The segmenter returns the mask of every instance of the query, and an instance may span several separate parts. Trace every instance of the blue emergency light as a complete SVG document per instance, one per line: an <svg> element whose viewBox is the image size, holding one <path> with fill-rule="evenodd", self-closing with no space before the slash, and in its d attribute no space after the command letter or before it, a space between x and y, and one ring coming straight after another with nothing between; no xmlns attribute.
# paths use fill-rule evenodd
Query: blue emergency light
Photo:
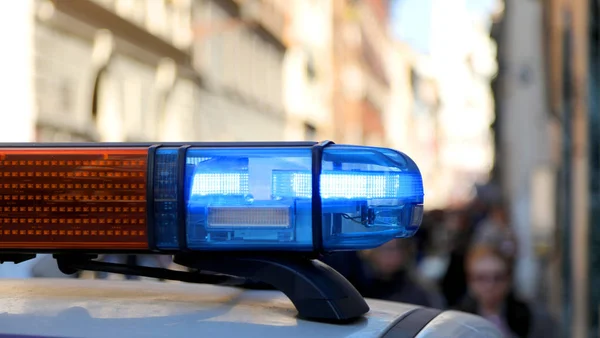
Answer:
<svg viewBox="0 0 600 338"><path fill-rule="evenodd" d="M217 147L188 147L183 155L178 147L166 147L157 149L154 156L154 220L156 248L160 250L175 250L183 247L192 250L251 250L312 251L319 246L325 251L370 249L395 238L412 236L419 227L423 211L423 184L418 168L408 156L389 149L341 145L300 145L283 143L279 146ZM185 192L177 191L180 171L185 181L180 187ZM178 166L178 156L185 156L185 167Z"/></svg>

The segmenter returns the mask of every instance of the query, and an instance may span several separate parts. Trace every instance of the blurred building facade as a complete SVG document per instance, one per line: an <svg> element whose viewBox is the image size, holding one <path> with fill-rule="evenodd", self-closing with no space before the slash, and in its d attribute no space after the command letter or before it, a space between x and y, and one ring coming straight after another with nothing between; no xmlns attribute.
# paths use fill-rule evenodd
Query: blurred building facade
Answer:
<svg viewBox="0 0 600 338"><path fill-rule="evenodd" d="M405 150L416 160L423 174L426 194L425 208L439 208L459 206L470 198L474 184L487 181L494 162L494 139L491 127L494 117L494 102L490 84L497 72L496 46L490 37L490 11L475 12L469 9L466 1L455 1L433 0L426 3L418 0L393 1L397 7L395 16L398 23L395 34L409 47L403 50L404 58L396 57L396 65L408 62L408 72L403 70L404 80L395 79L396 89L404 81L410 79L407 85L411 93L408 106L397 113L405 117L401 122L403 127L396 129L403 134L404 144L397 148ZM410 19L411 13L418 9L422 17Z"/></svg>
<svg viewBox="0 0 600 338"><path fill-rule="evenodd" d="M202 80L197 104L201 117L195 127L199 133L198 137L205 140L254 141L271 141L284 139L287 122L284 100L284 60L287 48L284 35L288 10L286 0L196 0L193 17L196 36L193 55L194 68L201 74Z"/></svg>
<svg viewBox="0 0 600 338"><path fill-rule="evenodd" d="M286 48L283 42L284 11L279 1L187 0L145 1L131 0L101 0L63 1L35 0L34 5L35 18L33 25L35 64L36 139L42 141L116 141L165 140L175 141L194 140L282 140L285 123L282 84L283 60Z"/></svg>
<svg viewBox="0 0 600 338"><path fill-rule="evenodd" d="M333 103L332 99L333 87L332 23L333 15L333 1L329 0L316 1L290 0L286 3L289 9L287 25L285 32L288 48L284 64L284 99L287 115L287 126L285 133L285 140L316 140L331 139L332 135L333 115Z"/></svg>
<svg viewBox="0 0 600 338"><path fill-rule="evenodd" d="M543 290L551 286L544 282L548 278L541 272L549 271L545 265L547 245L552 238L551 230L553 226L552 200L554 193L552 188L554 167L550 153L549 122L548 108L546 100L546 78L544 73L543 26L543 3L507 0L505 4L505 9L501 25L498 27L499 61L502 68L496 86L497 116L496 124L498 136L497 153L497 179L501 184L504 196L511 213L511 222L519 239L519 263L517 267L517 278L520 292L531 299L538 299L545 296Z"/></svg>
<svg viewBox="0 0 600 338"><path fill-rule="evenodd" d="M460 203L468 196L473 184L487 181L494 157L493 138L491 130L494 114L494 105L490 84L497 71L496 56L496 47L489 35L489 14L470 12L465 2L434 1L432 7L430 49L429 57L422 61L420 71L436 80L439 94L439 108L436 115L438 128L439 156L439 165L442 169L435 189L446 195L440 198L449 204Z"/></svg>
<svg viewBox="0 0 600 338"><path fill-rule="evenodd" d="M554 141L551 156L555 174L555 248L553 257L558 268L555 274L559 282L553 290L556 308L560 310L565 328L563 337L597 337L600 333L600 291L597 286L600 282L600 179L600 101L597 96L600 89L600 6L597 1L581 0L566 1L552 0L544 9L544 35L548 81L547 113L546 118L550 127L548 137Z"/></svg>
<svg viewBox="0 0 600 338"><path fill-rule="evenodd" d="M379 146L387 144L384 120L390 106L390 90L389 71L385 56L391 51L388 27L389 19L387 15L388 2L381 0L356 1L342 0L334 0L333 33L333 72L334 76L333 107L335 124L333 132L334 139L338 142Z"/></svg>
<svg viewBox="0 0 600 338"><path fill-rule="evenodd" d="M443 193L443 186L440 184L446 175L441 160L440 152L441 128L438 114L440 107L440 89L436 78L422 69L421 65L425 57L402 41L395 41L388 62L390 70L390 109L385 120L387 138L389 146L401 150L409 155L418 165L423 177L424 187L426 192L425 205L428 209L443 208L449 205L449 196Z"/></svg>
<svg viewBox="0 0 600 338"><path fill-rule="evenodd" d="M511 0L506 2L504 19L498 29L498 39L503 51L500 60L504 75L498 82L499 113L498 120L500 137L499 148L499 176L513 210L512 216L527 232L523 238L531 248L533 261L539 267L534 288L544 292L540 295L548 300L563 325L562 337L597 337L600 333L600 291L596 286L600 281L600 199L600 106L597 93L600 89L600 26L598 22L600 7L597 2L585 0L553 0L546 3L524 2Z"/></svg>
<svg viewBox="0 0 600 338"><path fill-rule="evenodd" d="M191 67L191 1L154 2L118 0L78 1L61 1L36 0L33 40L36 114L36 139L40 141L99 141L174 140L193 139L194 131L191 127L195 121L194 86L200 79Z"/></svg>

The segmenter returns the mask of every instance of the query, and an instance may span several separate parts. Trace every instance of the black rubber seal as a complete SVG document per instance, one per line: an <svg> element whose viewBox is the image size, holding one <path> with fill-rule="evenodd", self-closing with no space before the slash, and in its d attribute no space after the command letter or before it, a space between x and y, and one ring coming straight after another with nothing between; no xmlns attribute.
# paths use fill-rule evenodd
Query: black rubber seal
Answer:
<svg viewBox="0 0 600 338"><path fill-rule="evenodd" d="M158 145L153 145L148 148L146 183L146 197L147 231L149 250L159 250L156 246L155 235L155 215L154 204L155 200L154 191L155 162L156 150L162 146L157 144Z"/></svg>
<svg viewBox="0 0 600 338"><path fill-rule="evenodd" d="M185 199L186 178L185 176L186 164L186 159L187 151L190 145L185 145L178 148L177 159L177 193L178 197L177 201L178 223L178 242L180 250L185 252L189 250L187 243L186 208Z"/></svg>
<svg viewBox="0 0 600 338"><path fill-rule="evenodd" d="M139 147L149 147L157 143L155 142L84 142L80 143L50 142L32 142L10 143L0 142L0 148L42 148L65 147L71 148L75 147L96 148L116 148ZM180 147L185 145L202 148L214 148L231 147L235 148L246 147L308 147L315 145L317 142L160 142L163 147Z"/></svg>
<svg viewBox="0 0 600 338"><path fill-rule="evenodd" d="M413 311L401 319L386 332L382 336L382 338L414 338L427 326L427 324L444 311L436 309L424 308L420 308Z"/></svg>
<svg viewBox="0 0 600 338"><path fill-rule="evenodd" d="M311 204L312 216L312 226L313 248L313 255L317 258L324 254L323 239L323 226L322 205L322 201L320 193L320 179L322 168L323 151L328 146L335 143L331 141L324 141L311 146L312 160L311 176L312 194Z"/></svg>

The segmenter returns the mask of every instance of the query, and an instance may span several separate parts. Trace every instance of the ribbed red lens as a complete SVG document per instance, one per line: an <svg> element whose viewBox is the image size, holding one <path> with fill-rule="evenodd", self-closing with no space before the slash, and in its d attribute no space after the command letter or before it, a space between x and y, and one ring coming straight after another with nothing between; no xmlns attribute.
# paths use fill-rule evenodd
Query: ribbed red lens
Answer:
<svg viewBox="0 0 600 338"><path fill-rule="evenodd" d="M57 249L139 249L148 248L146 217L146 190L147 148L141 148L38 148L0 148L0 248Z"/></svg>

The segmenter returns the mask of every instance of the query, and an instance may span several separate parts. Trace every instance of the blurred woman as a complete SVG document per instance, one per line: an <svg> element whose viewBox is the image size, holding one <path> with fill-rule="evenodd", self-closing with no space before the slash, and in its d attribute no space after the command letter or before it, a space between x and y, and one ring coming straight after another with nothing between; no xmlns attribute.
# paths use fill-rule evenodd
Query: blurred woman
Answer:
<svg viewBox="0 0 600 338"><path fill-rule="evenodd" d="M512 290L512 260L508 258L493 246L477 245L470 249L466 258L466 268L469 293L456 309L462 311L477 314L493 322L500 330L504 332L506 337L552 337L556 336L556 330L550 317L545 313L534 308L525 302L518 299Z"/></svg>

